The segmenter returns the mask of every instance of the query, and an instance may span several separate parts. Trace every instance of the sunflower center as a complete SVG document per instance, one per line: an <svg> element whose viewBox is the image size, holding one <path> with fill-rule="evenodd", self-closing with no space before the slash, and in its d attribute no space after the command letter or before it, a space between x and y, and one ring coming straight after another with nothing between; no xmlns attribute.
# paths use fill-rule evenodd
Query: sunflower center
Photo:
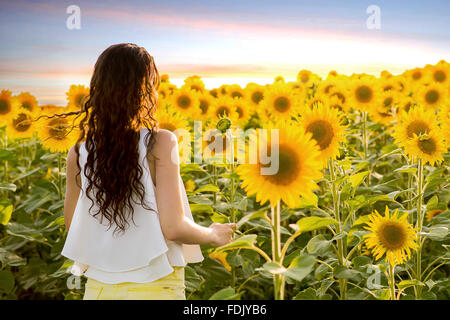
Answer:
<svg viewBox="0 0 450 320"><path fill-rule="evenodd" d="M239 116L239 118L243 118L242 117L244 113L242 107L238 106L237 105L236 110Z"/></svg>
<svg viewBox="0 0 450 320"><path fill-rule="evenodd" d="M209 108L209 104L207 100L200 100L200 109L202 110L202 114L208 113L207 112Z"/></svg>
<svg viewBox="0 0 450 320"><path fill-rule="evenodd" d="M421 79L422 75L423 74L419 71L415 71L414 73L413 71L412 77L414 80L418 80Z"/></svg>
<svg viewBox="0 0 450 320"><path fill-rule="evenodd" d="M300 172L301 168L301 164L296 152L288 146L280 145L279 148L279 164L278 171L275 175L270 175L264 176L272 183L278 185L288 185L294 181L295 181ZM271 164L265 165L261 164L262 167L267 167Z"/></svg>
<svg viewBox="0 0 450 320"><path fill-rule="evenodd" d="M331 97L335 96L341 100L343 104L344 103L345 103L346 100L344 95L342 93L338 92L335 92L330 95Z"/></svg>
<svg viewBox="0 0 450 320"><path fill-rule="evenodd" d="M24 132L28 130L31 126L31 118L25 114L24 113L20 113L17 118L14 119L13 122L14 129L20 132Z"/></svg>
<svg viewBox="0 0 450 320"><path fill-rule="evenodd" d="M251 96L252 101L256 104L258 104L263 98L263 93L259 91L255 91L257 92L254 92Z"/></svg>
<svg viewBox="0 0 450 320"><path fill-rule="evenodd" d="M11 110L11 106L8 100L4 99L0 99L0 115L4 115L10 112Z"/></svg>
<svg viewBox="0 0 450 320"><path fill-rule="evenodd" d="M172 132L176 130L177 129L175 125L173 123L169 123L168 122L164 123L160 123L159 126L161 129L165 129L170 131Z"/></svg>
<svg viewBox="0 0 450 320"><path fill-rule="evenodd" d="M336 86L331 84L329 85L327 85L324 90L325 93L328 94L330 90L334 87Z"/></svg>
<svg viewBox="0 0 450 320"><path fill-rule="evenodd" d="M419 136L428 132L429 131L429 127L424 121L420 120L416 120L412 122L407 126L407 134L409 138L413 138L414 134L418 135Z"/></svg>
<svg viewBox="0 0 450 320"><path fill-rule="evenodd" d="M399 249L403 247L407 239L407 235L405 231L403 226L397 223L393 222L388 222L381 226L379 231L379 235L380 241L384 247L390 250L394 250Z"/></svg>
<svg viewBox="0 0 450 320"><path fill-rule="evenodd" d="M307 74L302 74L300 78L300 81L303 83L305 83L309 81L309 75Z"/></svg>
<svg viewBox="0 0 450 320"><path fill-rule="evenodd" d="M435 153L437 149L437 147L435 141L432 139L425 139L423 140L419 140L418 142L418 146L422 152L427 153L425 154L431 155Z"/></svg>
<svg viewBox="0 0 450 320"><path fill-rule="evenodd" d="M388 98L384 99L384 107L386 108L390 108L393 102L393 98L391 97L386 97Z"/></svg>
<svg viewBox="0 0 450 320"><path fill-rule="evenodd" d="M230 113L230 111L228 107L226 106L221 106L217 108L216 115L217 117L224 116L228 116Z"/></svg>
<svg viewBox="0 0 450 320"><path fill-rule="evenodd" d="M30 111L32 111L32 105L29 101L25 101L22 103L22 107Z"/></svg>
<svg viewBox="0 0 450 320"><path fill-rule="evenodd" d="M189 108L191 104L191 100L188 96L184 95L181 95L177 100L178 106L183 109L187 109Z"/></svg>
<svg viewBox="0 0 450 320"><path fill-rule="evenodd" d="M439 94L436 90L432 89L426 93L425 98L428 103L433 104L437 102L439 98Z"/></svg>
<svg viewBox="0 0 450 320"><path fill-rule="evenodd" d="M67 134L68 124L66 120L64 119L58 118L60 119L52 119L49 123L48 125L49 129L49 135L54 139L59 140L63 140L66 138Z"/></svg>
<svg viewBox="0 0 450 320"><path fill-rule="evenodd" d="M201 92L202 90L202 88L200 86L196 85L191 85L191 90L193 90Z"/></svg>
<svg viewBox="0 0 450 320"><path fill-rule="evenodd" d="M231 96L234 98L239 97L237 98L242 98L242 96L243 96L241 92L237 91L233 91L232 93L231 91Z"/></svg>
<svg viewBox="0 0 450 320"><path fill-rule="evenodd" d="M334 136L334 132L332 127L330 123L328 121L322 120L318 120L311 123L307 126L306 131L311 132L313 136L313 139L316 140L317 144L320 146L320 150L323 150L327 148L331 143Z"/></svg>
<svg viewBox="0 0 450 320"><path fill-rule="evenodd" d="M434 73L434 77L435 81L440 82L444 82L446 80L446 76L445 72L444 72L440 70L439 70Z"/></svg>
<svg viewBox="0 0 450 320"><path fill-rule="evenodd" d="M393 89L393 86L391 85L386 85L383 89L383 91L388 91Z"/></svg>
<svg viewBox="0 0 450 320"><path fill-rule="evenodd" d="M279 97L275 99L274 104L274 108L279 112L285 112L289 110L290 106L290 100L285 97Z"/></svg>
<svg viewBox="0 0 450 320"><path fill-rule="evenodd" d="M371 101L373 96L373 92L371 88L369 86L363 85L359 87L358 87L356 91L356 96L358 101L361 102L366 103Z"/></svg>

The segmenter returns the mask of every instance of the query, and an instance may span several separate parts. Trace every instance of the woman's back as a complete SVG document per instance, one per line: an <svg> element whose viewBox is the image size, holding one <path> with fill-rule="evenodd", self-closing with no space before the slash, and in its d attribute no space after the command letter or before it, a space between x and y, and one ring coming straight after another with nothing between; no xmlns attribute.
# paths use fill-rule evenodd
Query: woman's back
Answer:
<svg viewBox="0 0 450 320"><path fill-rule="evenodd" d="M87 180L84 174L84 168L88 154L84 142L79 147L79 159L81 183L81 190L65 245L62 252L63 255L75 261L77 266L87 269L86 275L107 283L117 283L123 281L123 276L116 273L135 271L135 275L129 274L128 280L132 279L136 282L152 281L173 271L172 266L183 266L188 262L200 262L203 258L198 245L184 245L165 239L161 229L156 203L154 186L146 155L145 137L148 132L148 129L141 129L139 143L139 164L142 168L141 182L144 187L145 199L148 206L155 210L147 209L137 202L133 203L134 214L133 219L124 233L117 232L108 226L107 221L100 223L100 219L91 215L99 209L95 202L90 211L89 209L92 204L86 193L86 186ZM183 198L185 215L192 218L183 186ZM120 168L111 168L111 170L120 170Z"/></svg>

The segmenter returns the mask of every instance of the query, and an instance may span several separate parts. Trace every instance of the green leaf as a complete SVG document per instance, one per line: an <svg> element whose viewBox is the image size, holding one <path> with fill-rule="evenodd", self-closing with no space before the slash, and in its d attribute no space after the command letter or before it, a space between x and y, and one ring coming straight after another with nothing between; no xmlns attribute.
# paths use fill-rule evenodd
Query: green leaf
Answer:
<svg viewBox="0 0 450 320"><path fill-rule="evenodd" d="M417 170L417 167L412 165L406 165L394 170L394 172L410 173L415 174Z"/></svg>
<svg viewBox="0 0 450 320"><path fill-rule="evenodd" d="M0 199L0 224L5 225L10 221L13 210L13 206L11 203L8 199L2 198L4 199Z"/></svg>
<svg viewBox="0 0 450 320"><path fill-rule="evenodd" d="M275 262L267 262L263 265L263 269L268 272L272 274L280 274L284 273L287 269Z"/></svg>
<svg viewBox="0 0 450 320"><path fill-rule="evenodd" d="M252 248L256 245L253 244L256 242L257 235L251 234L252 235L248 235L240 236L242 237L236 239L230 243L220 247L216 248L217 251L221 251L233 249L244 248Z"/></svg>
<svg viewBox="0 0 450 320"><path fill-rule="evenodd" d="M242 226L243 225L247 222L251 220L260 218L264 217L264 215L266 211L264 208L263 210L259 210L257 211L251 212L242 217L237 223L238 227Z"/></svg>
<svg viewBox="0 0 450 320"><path fill-rule="evenodd" d="M315 260L314 256L308 255L301 255L303 256L298 256L293 259L287 269L283 274L285 276L300 282L313 270L315 264Z"/></svg>
<svg viewBox="0 0 450 320"><path fill-rule="evenodd" d="M208 192L220 192L220 190L218 186L212 184L208 184L200 187L195 190L195 193Z"/></svg>
<svg viewBox="0 0 450 320"><path fill-rule="evenodd" d="M228 287L223 289L222 289L213 294L209 299L210 300L239 300L242 293L240 293L236 294L234 288Z"/></svg>
<svg viewBox="0 0 450 320"><path fill-rule="evenodd" d="M318 203L318 198L314 193L310 193L312 194L306 196L302 196L299 201L300 201L298 206L296 207L299 209L306 208L317 207Z"/></svg>
<svg viewBox="0 0 450 320"><path fill-rule="evenodd" d="M404 280L396 284L398 288L398 289L403 290L409 287L414 286L418 286L416 285L423 286L425 285L421 282L417 280L413 279L414 280Z"/></svg>
<svg viewBox="0 0 450 320"><path fill-rule="evenodd" d="M294 300L318 300L318 296L317 291L310 287L298 293L293 299Z"/></svg>
<svg viewBox="0 0 450 320"><path fill-rule="evenodd" d="M334 268L333 273L334 277L338 279L352 279L358 281L362 280L362 275L360 271L350 269L344 266L340 265L339 265Z"/></svg>
<svg viewBox="0 0 450 320"><path fill-rule="evenodd" d="M210 205L204 204L197 204L193 203L195 204L190 204L190 208L192 213L213 213L213 209Z"/></svg>
<svg viewBox="0 0 450 320"><path fill-rule="evenodd" d="M296 232L305 232L314 230L326 227L330 225L335 224L337 223L335 219L323 217L319 217L313 216L311 217L306 217L301 219L297 221L298 231Z"/></svg>
<svg viewBox="0 0 450 320"><path fill-rule="evenodd" d="M229 218L228 216L217 212L213 212L213 213L210 217L213 222L218 223L227 223L229 222Z"/></svg>
<svg viewBox="0 0 450 320"><path fill-rule="evenodd" d="M10 270L1 270L0 273L0 292L4 292L7 293L11 292L14 287L15 283L15 279L14 276Z"/></svg>
<svg viewBox="0 0 450 320"><path fill-rule="evenodd" d="M351 183L353 188L355 189L362 183L366 176L368 176L369 172L368 171L365 171L358 173L351 176L349 179Z"/></svg>
<svg viewBox="0 0 450 320"><path fill-rule="evenodd" d="M441 241L445 239L445 238L448 234L448 227L444 225L433 225L432 227L431 225L429 232L425 233L426 237L430 238L432 240L437 241Z"/></svg>
<svg viewBox="0 0 450 320"><path fill-rule="evenodd" d="M320 234L312 238L308 243L306 248L307 248L308 253L318 255L320 256L323 255L331 249L331 241L326 239L323 235Z"/></svg>

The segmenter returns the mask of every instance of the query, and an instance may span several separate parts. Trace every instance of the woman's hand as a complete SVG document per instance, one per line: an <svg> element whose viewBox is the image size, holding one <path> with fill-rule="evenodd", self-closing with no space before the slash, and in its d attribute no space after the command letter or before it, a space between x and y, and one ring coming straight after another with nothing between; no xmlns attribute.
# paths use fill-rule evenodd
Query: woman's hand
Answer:
<svg viewBox="0 0 450 320"><path fill-rule="evenodd" d="M212 237L211 244L214 246L222 246L227 244L231 242L232 240L233 230L237 228L237 225L234 223L230 223L222 224L218 223L214 223L209 226L212 230Z"/></svg>

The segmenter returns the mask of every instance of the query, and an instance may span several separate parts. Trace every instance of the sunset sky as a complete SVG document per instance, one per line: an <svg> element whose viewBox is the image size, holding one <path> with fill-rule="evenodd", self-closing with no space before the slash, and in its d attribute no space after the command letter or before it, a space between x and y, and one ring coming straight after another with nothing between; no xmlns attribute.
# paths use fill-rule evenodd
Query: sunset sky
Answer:
<svg viewBox="0 0 450 320"><path fill-rule="evenodd" d="M37 96L40 104L66 105L65 93L71 84L88 84L96 58L105 48L114 43L131 42L145 47L155 58L160 73L167 73L175 84L180 85L185 77L196 74L203 78L208 89L224 83L238 83L244 86L249 81L264 83L272 82L275 76L280 75L292 81L300 69L308 69L324 77L331 69L346 74L361 72L376 74L385 69L397 74L408 68L450 59L450 1L399 1L353 0L331 1L327 0L255 1L219 1L215 0L195 1L19 1L0 1L0 36L2 45L0 51L0 89L9 89L16 93L28 91ZM368 15L365 11L370 4L381 8L381 30L370 30L365 26ZM81 30L69 30L66 26L68 5L78 5L81 10Z"/></svg>

